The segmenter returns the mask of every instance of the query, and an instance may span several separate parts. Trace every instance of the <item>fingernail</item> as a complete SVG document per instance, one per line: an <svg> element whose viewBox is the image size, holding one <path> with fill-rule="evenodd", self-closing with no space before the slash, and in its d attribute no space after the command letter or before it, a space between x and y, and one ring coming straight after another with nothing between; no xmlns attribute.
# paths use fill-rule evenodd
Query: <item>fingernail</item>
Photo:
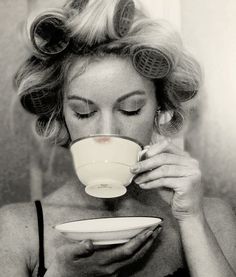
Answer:
<svg viewBox="0 0 236 277"><path fill-rule="evenodd" d="M162 228L157 229L154 233L153 236L155 239L161 232Z"/></svg>
<svg viewBox="0 0 236 277"><path fill-rule="evenodd" d="M141 160L148 150L148 149L143 148L145 149L143 150L141 150L138 155L139 159L138 157L138 160Z"/></svg>
<svg viewBox="0 0 236 277"><path fill-rule="evenodd" d="M138 184L140 188L145 188L145 184L143 183L139 184Z"/></svg>
<svg viewBox="0 0 236 277"><path fill-rule="evenodd" d="M161 232L162 228L162 226L160 226L156 227L153 231L155 232L153 233L159 234Z"/></svg>
<svg viewBox="0 0 236 277"><path fill-rule="evenodd" d="M85 247L87 251L91 251L93 249L93 245L91 241L85 240L81 242L85 244Z"/></svg>
<svg viewBox="0 0 236 277"><path fill-rule="evenodd" d="M144 237L146 238L150 237L153 233L153 232L154 231L150 230L146 232L145 231Z"/></svg>
<svg viewBox="0 0 236 277"><path fill-rule="evenodd" d="M135 179L135 183L138 184L142 183L142 178L138 177L136 178Z"/></svg>
<svg viewBox="0 0 236 277"><path fill-rule="evenodd" d="M130 167L130 169L133 173L137 173L138 172L140 168L138 164L135 165Z"/></svg>
<svg viewBox="0 0 236 277"><path fill-rule="evenodd" d="M142 160L145 154L148 155L145 153L147 153L150 147L151 146L147 145L142 149L144 150L139 151L138 158L138 160Z"/></svg>
<svg viewBox="0 0 236 277"><path fill-rule="evenodd" d="M160 225L158 226L153 230L159 232L161 229L162 231L162 226Z"/></svg>

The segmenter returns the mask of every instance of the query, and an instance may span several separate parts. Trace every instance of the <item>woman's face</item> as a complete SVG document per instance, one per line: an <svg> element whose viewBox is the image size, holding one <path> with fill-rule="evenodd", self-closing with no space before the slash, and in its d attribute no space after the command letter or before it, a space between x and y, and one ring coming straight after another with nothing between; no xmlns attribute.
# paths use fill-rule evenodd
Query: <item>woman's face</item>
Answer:
<svg viewBox="0 0 236 277"><path fill-rule="evenodd" d="M149 143L152 135L154 118L157 105L155 94L155 88L153 82L143 77L135 71L130 61L126 59L113 57L106 57L98 61L93 62L87 66L86 71L80 75L78 73L79 69L79 60L76 61L69 74L69 83L68 90L64 98L64 113L65 119L72 141L78 138L90 135L99 134L115 134L129 137L137 140L141 143L145 145Z"/></svg>

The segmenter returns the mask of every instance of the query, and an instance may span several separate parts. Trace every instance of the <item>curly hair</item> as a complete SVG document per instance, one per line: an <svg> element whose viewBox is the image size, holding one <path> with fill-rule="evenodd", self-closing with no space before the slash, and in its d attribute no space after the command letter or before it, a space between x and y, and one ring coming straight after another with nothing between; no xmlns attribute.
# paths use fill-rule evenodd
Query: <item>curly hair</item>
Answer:
<svg viewBox="0 0 236 277"><path fill-rule="evenodd" d="M101 59L107 55L121 56L132 60L135 52L139 49L157 49L167 58L170 64L170 70L167 75L161 78L151 78L158 89L156 96L162 112L171 112L172 118L167 124L159 124L159 132L165 135L172 135L181 129L185 111L184 104L197 95L201 81L201 70L199 65L183 46L180 36L168 23L162 20L153 20L144 15L140 10L136 9L132 23L129 30L123 37L116 33L116 22L114 18L116 12L117 0L99 0L81 1L69 1L62 9L66 18L64 25L69 44L62 52L56 55L44 55L32 49L31 55L18 70L15 77L15 82L22 106L29 112L36 115L35 128L36 133L44 138L57 144L66 146L70 141L63 114L63 101L64 93L67 88L68 72L76 57L81 58L81 74L88 64L95 59ZM47 25L46 23L44 27L46 32Z"/></svg>

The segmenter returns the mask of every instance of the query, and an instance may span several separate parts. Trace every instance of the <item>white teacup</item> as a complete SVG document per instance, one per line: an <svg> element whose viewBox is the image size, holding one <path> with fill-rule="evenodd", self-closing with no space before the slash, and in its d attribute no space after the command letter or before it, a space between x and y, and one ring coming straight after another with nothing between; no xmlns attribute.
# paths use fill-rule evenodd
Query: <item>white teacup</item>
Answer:
<svg viewBox="0 0 236 277"><path fill-rule="evenodd" d="M139 153L142 149L141 144L131 138L115 135L92 135L92 136L81 138L72 142L70 150L71 150L76 174L80 180L86 187L85 189L86 193L92 196L102 198L109 198L118 197L126 193L126 187L131 183L134 176L130 171L130 166L134 165L139 159Z"/></svg>

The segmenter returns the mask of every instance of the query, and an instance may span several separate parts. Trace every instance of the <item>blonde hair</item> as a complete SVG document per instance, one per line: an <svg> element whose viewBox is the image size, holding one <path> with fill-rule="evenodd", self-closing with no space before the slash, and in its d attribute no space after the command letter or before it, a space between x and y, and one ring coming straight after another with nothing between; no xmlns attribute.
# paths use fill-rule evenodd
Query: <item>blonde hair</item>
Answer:
<svg viewBox="0 0 236 277"><path fill-rule="evenodd" d="M117 34L114 17L115 16L118 0L91 0L82 8L78 8L74 1L70 1L65 5L64 10L67 17L65 23L70 39L70 43L66 49L61 53L57 55L47 56L37 55L32 50L32 55L19 69L15 77L16 85L21 102L24 108L28 111L36 115L36 133L48 140L61 145L68 145L70 138L64 121L63 110L63 101L64 93L67 88L67 81L69 69L76 57L83 57L81 64L82 67L89 63L96 58L101 58L107 55L115 55L125 57L132 59L134 52L141 47L146 47L159 50L167 57L171 65L171 69L168 75L160 79L153 79L154 84L158 87L158 92L157 97L163 111L178 111L178 113L184 113L184 103L187 98L184 94L189 92L193 92L192 98L195 96L201 83L201 72L199 64L196 61L186 50L183 46L182 41L178 33L174 30L170 24L162 20L153 20L147 17L139 10L135 9L135 15L129 31L125 36L121 37ZM178 130L172 121L174 133Z"/></svg>

